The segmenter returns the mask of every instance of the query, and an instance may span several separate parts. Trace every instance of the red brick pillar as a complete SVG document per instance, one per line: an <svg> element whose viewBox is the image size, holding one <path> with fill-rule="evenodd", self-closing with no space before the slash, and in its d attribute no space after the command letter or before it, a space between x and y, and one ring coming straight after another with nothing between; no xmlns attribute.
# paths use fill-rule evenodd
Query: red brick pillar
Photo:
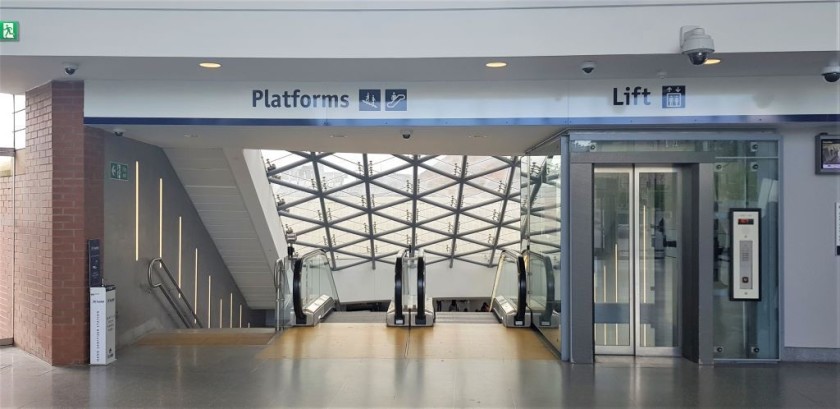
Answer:
<svg viewBox="0 0 840 409"><path fill-rule="evenodd" d="M101 135L91 130L88 138L83 123L83 82L53 82L26 92L27 125L25 149L18 151L16 188L17 220L15 244L15 319L14 336L16 345L54 365L84 364L88 359L88 300L86 239L103 237L103 143Z"/></svg>

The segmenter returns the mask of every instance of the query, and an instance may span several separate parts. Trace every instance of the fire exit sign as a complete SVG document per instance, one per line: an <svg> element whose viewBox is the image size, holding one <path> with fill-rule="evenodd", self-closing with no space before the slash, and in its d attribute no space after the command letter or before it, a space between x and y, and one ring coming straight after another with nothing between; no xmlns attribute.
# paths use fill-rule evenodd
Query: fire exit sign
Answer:
<svg viewBox="0 0 840 409"><path fill-rule="evenodd" d="M119 180L128 181L128 165L114 162L110 162L110 178L115 180Z"/></svg>
<svg viewBox="0 0 840 409"><path fill-rule="evenodd" d="M0 20L0 41L19 41L20 30L19 26L19 22L15 21L4 21Z"/></svg>

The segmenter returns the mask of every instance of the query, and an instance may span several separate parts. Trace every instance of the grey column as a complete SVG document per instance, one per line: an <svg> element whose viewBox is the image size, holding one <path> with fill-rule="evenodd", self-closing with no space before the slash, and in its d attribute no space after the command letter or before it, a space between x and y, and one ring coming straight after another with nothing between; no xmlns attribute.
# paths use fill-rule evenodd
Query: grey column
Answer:
<svg viewBox="0 0 840 409"><path fill-rule="evenodd" d="M561 154L562 162L561 185L561 267L560 275L561 301L561 324L560 328L561 342L561 359L564 361L570 361L570 350L569 346L571 342L570 331L570 311L569 307L570 297L571 266L570 261L571 252L570 217L570 171L569 138L564 136L561 141Z"/></svg>
<svg viewBox="0 0 840 409"><path fill-rule="evenodd" d="M698 326L697 331L699 351L698 358L698 364L713 364L713 296L714 252L713 244L714 232L714 163L702 163L698 165L698 182L696 186L697 196L697 210L698 226L697 230L698 274Z"/></svg>
<svg viewBox="0 0 840 409"><path fill-rule="evenodd" d="M569 175L571 201L563 204L570 206L570 224L571 243L567 253L570 258L570 289L567 303L569 312L569 360L574 363L594 363L593 314L593 256L592 252L593 236L592 220L593 204L593 165L589 163L571 163Z"/></svg>
<svg viewBox="0 0 840 409"><path fill-rule="evenodd" d="M683 357L702 364L711 364L713 357L713 320L712 301L714 254L713 256L714 225L713 164L693 164L688 167L684 175L685 193L683 205L683 268L681 297L682 301L682 353Z"/></svg>

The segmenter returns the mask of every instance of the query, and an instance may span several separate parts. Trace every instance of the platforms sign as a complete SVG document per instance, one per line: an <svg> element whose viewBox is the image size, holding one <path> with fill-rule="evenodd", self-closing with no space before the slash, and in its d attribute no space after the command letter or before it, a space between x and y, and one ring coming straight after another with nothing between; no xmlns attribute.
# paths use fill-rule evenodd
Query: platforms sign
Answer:
<svg viewBox="0 0 840 409"><path fill-rule="evenodd" d="M4 21L0 20L0 41L19 41L19 34L20 29L19 22L15 21Z"/></svg>

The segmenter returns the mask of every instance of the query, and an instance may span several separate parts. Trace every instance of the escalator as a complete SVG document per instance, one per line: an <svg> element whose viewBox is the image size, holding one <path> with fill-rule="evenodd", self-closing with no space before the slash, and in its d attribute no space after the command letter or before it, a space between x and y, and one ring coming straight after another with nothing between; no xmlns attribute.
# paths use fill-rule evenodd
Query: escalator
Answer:
<svg viewBox="0 0 840 409"><path fill-rule="evenodd" d="M529 250L522 252L528 274L528 298L527 303L533 314L533 321L536 326L542 328L559 328L560 322L560 302L557 298L557 292L555 272L552 265L551 257Z"/></svg>
<svg viewBox="0 0 840 409"><path fill-rule="evenodd" d="M386 316L386 326L404 326L411 327L435 325L435 314L432 299L426 297L426 282L425 261L422 250L417 250L412 253L410 250L405 250L395 263L394 296L389 306Z"/></svg>
<svg viewBox="0 0 840 409"><path fill-rule="evenodd" d="M527 249L522 254L505 249L500 256L492 297L491 310L500 322L507 327L529 327L533 324L540 328L558 328L560 323L560 302L557 298L556 278L550 257Z"/></svg>
<svg viewBox="0 0 840 409"><path fill-rule="evenodd" d="M503 250L500 256L491 300L491 310L505 327L522 327L527 328L531 327L532 314L527 304L528 288L528 276L525 266L525 259L521 254L508 250Z"/></svg>
<svg viewBox="0 0 840 409"><path fill-rule="evenodd" d="M291 262L293 266L292 289L293 318L292 323L296 326L312 326L316 325L331 312L339 308L339 299L327 253L323 250L314 250L298 258L292 258Z"/></svg>

